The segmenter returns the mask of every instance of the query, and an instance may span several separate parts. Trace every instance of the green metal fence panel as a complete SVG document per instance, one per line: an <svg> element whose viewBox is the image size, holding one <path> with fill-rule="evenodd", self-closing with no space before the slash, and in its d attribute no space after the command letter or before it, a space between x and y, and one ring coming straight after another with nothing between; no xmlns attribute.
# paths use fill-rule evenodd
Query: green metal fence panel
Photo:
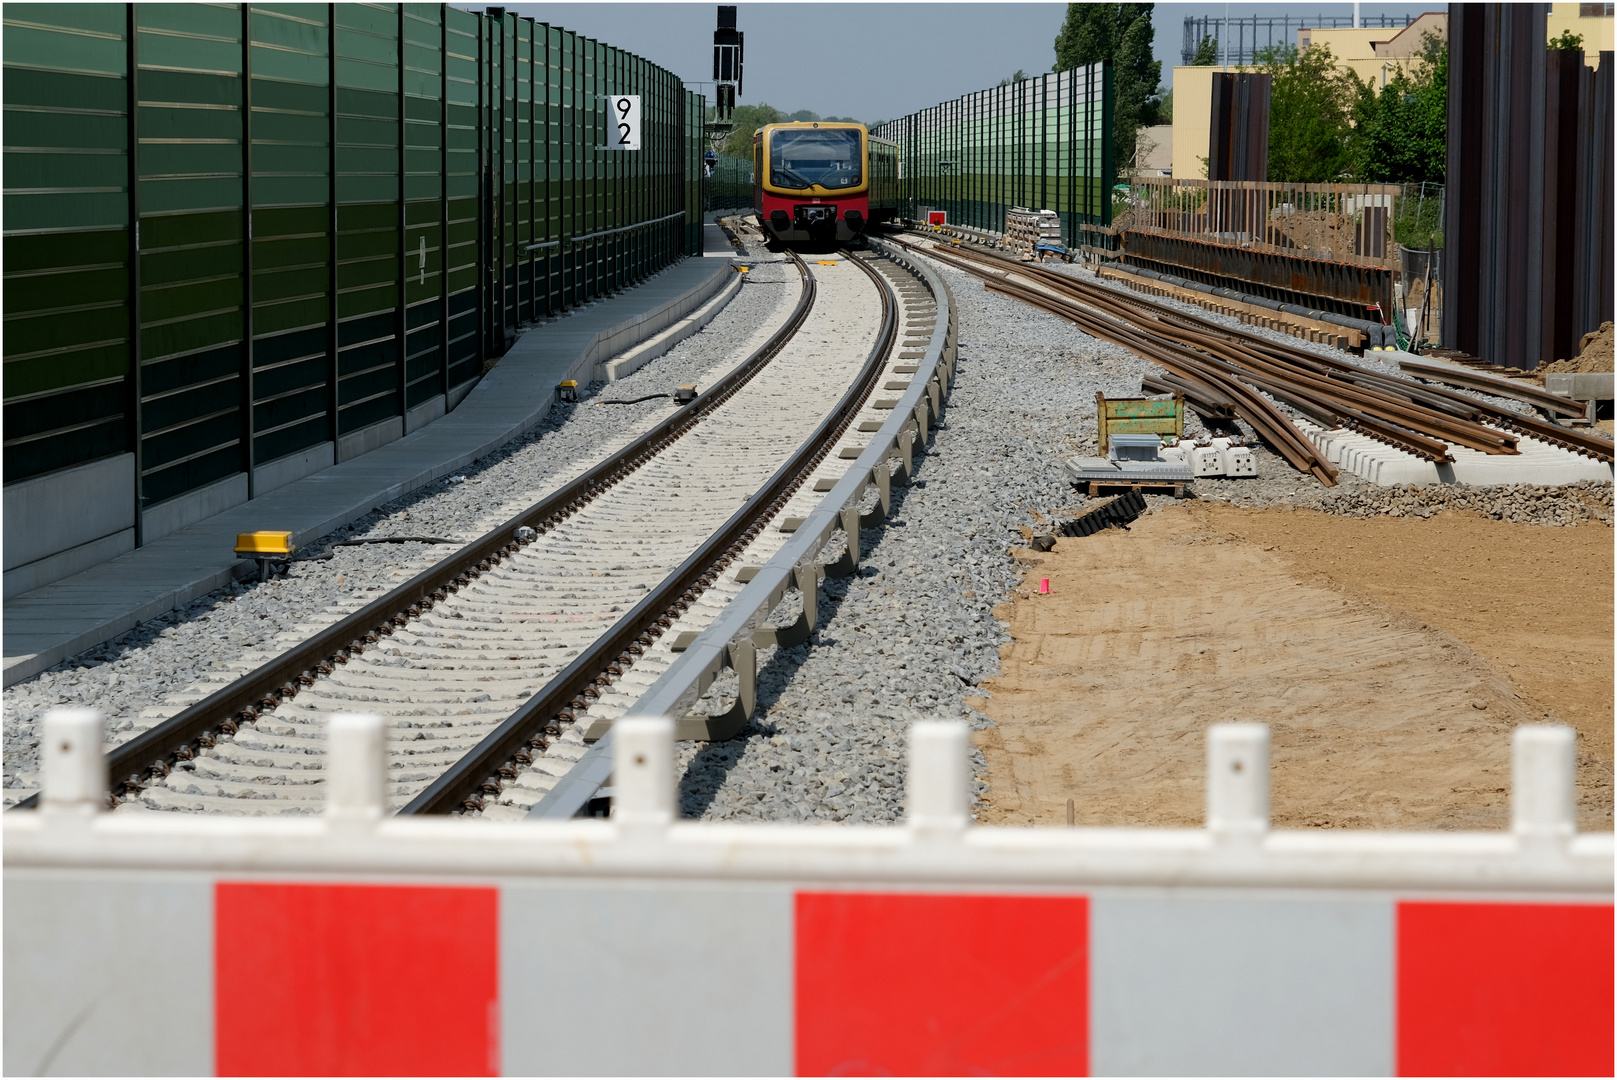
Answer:
<svg viewBox="0 0 1617 1080"><path fill-rule="evenodd" d="M5 482L14 482L118 454L134 454L142 510L237 476L251 496L257 469L373 429L455 396L531 322L640 281L700 245L701 163L687 158L700 141L701 101L668 72L621 50L512 13L489 15L436 4L90 4L5 5ZM604 150L607 94L640 94L644 129L640 152Z"/></svg>
<svg viewBox="0 0 1617 1080"><path fill-rule="evenodd" d="M249 11L250 248L252 431L252 462L262 465L331 440L332 426L329 391L332 317L330 260L331 110L329 9L323 5L256 5Z"/></svg>
<svg viewBox="0 0 1617 1080"><path fill-rule="evenodd" d="M404 205L405 407L413 410L448 390L444 266L442 256L445 231L445 79L443 10L436 4L406 4L403 9Z"/></svg>
<svg viewBox="0 0 1617 1080"><path fill-rule="evenodd" d="M1110 144L1114 103L1111 65L1104 63L1080 67L970 94L883 124L873 133L898 143L900 167L899 191L905 214L913 218L925 207L946 212L951 223L998 231L1004 229L1005 211L1014 206L1057 211L1068 237L1075 239L1082 224L1109 224L1115 171Z"/></svg>
<svg viewBox="0 0 1617 1080"><path fill-rule="evenodd" d="M336 93L337 199L338 431L346 435L403 415L403 398L400 295L401 112L398 13L378 5L336 4Z"/></svg>
<svg viewBox="0 0 1617 1080"><path fill-rule="evenodd" d="M131 449L130 403L133 395L128 298L132 241L129 192L129 42L127 9L116 5L32 4L5 7L4 294L4 479L11 482Z"/></svg>
<svg viewBox="0 0 1617 1080"><path fill-rule="evenodd" d="M481 206L478 180L482 148L478 112L479 16L455 7L442 8L445 25L446 103L446 263L445 286L448 303L448 385L452 390L478 375L482 361L480 312L479 225Z"/></svg>
<svg viewBox="0 0 1617 1080"><path fill-rule="evenodd" d="M246 329L245 180L242 15L236 7L169 4L136 6L138 215L135 235L139 254L139 423L141 496L148 505L245 471L249 465L243 417Z"/></svg>

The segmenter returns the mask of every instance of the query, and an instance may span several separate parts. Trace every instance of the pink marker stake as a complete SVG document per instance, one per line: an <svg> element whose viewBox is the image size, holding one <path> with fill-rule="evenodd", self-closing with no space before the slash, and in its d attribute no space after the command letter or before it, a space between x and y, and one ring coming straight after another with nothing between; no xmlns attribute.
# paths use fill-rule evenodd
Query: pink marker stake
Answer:
<svg viewBox="0 0 1617 1080"><path fill-rule="evenodd" d="M1049 578L1046 577L1041 579L1039 592L1042 594L1050 594L1050 585Z"/></svg>

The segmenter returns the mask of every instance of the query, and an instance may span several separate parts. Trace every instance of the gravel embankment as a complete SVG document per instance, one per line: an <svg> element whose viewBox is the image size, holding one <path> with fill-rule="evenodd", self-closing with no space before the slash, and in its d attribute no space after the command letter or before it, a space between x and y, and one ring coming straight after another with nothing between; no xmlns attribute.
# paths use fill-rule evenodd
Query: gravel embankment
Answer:
<svg viewBox="0 0 1617 1080"><path fill-rule="evenodd" d="M166 700L190 701L185 692L196 677L221 665L243 666L267 659L318 627L326 625L455 550L450 546L413 543L332 548L336 540L399 535L440 537L463 542L474 539L652 425L672 408L670 399L597 407L596 401L670 392L681 383L705 385L729 368L785 317L798 296L798 273L779 256L761 256L735 298L702 330L647 366L611 385L590 384L577 404L560 404L541 425L455 475L409 494L301 549L287 577L266 583L233 583L7 689L4 696L4 781L7 806L36 788L38 724L49 708L68 705L98 709L107 717L109 742L121 742L154 723Z"/></svg>
<svg viewBox="0 0 1617 1080"><path fill-rule="evenodd" d="M912 488L896 490L886 530L865 530L860 575L826 582L812 644L760 656L759 713L744 735L725 744L680 744L680 797L684 816L717 819L892 821L902 817L905 730L913 718L963 718L979 729L991 722L969 704L982 680L998 673L999 647L1010 639L992 609L1007 598L1019 579L1008 549L1025 544L1022 529L1078 509L1085 501L1066 484L1058 458L1095 453L1094 393L1135 397L1148 364L1122 348L1086 337L1064 321L983 289L980 279L933 263L955 291L963 345L952 398ZM1258 479L1196 481L1196 496L1256 507L1286 504L1348 515L1429 515L1441 509L1463 509L1506 520L1553 526L1611 517L1612 486L1379 488L1344 472L1339 487L1327 489L1258 446ZM978 794L986 789L982 756L974 753ZM1191 435L1206 431L1193 412L1186 413ZM1151 496L1154 508L1174 500Z"/></svg>

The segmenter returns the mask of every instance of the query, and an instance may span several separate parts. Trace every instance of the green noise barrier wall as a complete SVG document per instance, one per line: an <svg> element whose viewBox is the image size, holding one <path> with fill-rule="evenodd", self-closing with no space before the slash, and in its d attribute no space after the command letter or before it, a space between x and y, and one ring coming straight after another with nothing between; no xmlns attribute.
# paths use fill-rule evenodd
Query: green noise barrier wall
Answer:
<svg viewBox="0 0 1617 1080"><path fill-rule="evenodd" d="M1048 74L973 93L885 123L872 132L899 144L899 189L905 215L916 219L923 207L946 212L950 223L1002 232L1007 209L1014 206L1058 211L1066 237L1075 237L1081 224L1111 224L1111 191L1115 176L1112 147L1114 96L1111 63L1104 62Z"/></svg>
<svg viewBox="0 0 1617 1080"><path fill-rule="evenodd" d="M4 476L7 486L118 458L134 484L134 535L158 508L209 488L221 508L402 435L454 406L489 360L506 352L521 325L626 287L701 247L703 101L670 72L606 44L494 8L481 14L437 4L60 4L5 4ZM607 95L641 95L642 149L606 151Z"/></svg>

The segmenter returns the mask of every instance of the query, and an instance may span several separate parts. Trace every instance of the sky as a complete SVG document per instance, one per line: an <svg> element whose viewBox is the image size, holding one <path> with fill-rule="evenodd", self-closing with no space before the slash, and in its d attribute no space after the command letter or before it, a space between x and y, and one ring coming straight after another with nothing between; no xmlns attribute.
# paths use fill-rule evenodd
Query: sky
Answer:
<svg viewBox="0 0 1617 1080"><path fill-rule="evenodd" d="M768 103L788 113L807 108L821 115L852 116L866 122L889 119L994 85L1020 68L1031 75L1050 70L1054 60L1053 42L1065 17L1065 3L862 3L821 0L815 3L738 3L738 27L747 35L742 104ZM711 48L717 13L715 4L611 2L514 4L507 9L613 44L669 69L711 100ZM1291 4L1163 3L1154 8L1155 56L1163 63L1162 81L1171 85L1172 66L1180 61L1185 16L1353 15L1353 3ZM1426 10L1446 10L1446 4L1361 4L1363 15L1416 15Z"/></svg>

